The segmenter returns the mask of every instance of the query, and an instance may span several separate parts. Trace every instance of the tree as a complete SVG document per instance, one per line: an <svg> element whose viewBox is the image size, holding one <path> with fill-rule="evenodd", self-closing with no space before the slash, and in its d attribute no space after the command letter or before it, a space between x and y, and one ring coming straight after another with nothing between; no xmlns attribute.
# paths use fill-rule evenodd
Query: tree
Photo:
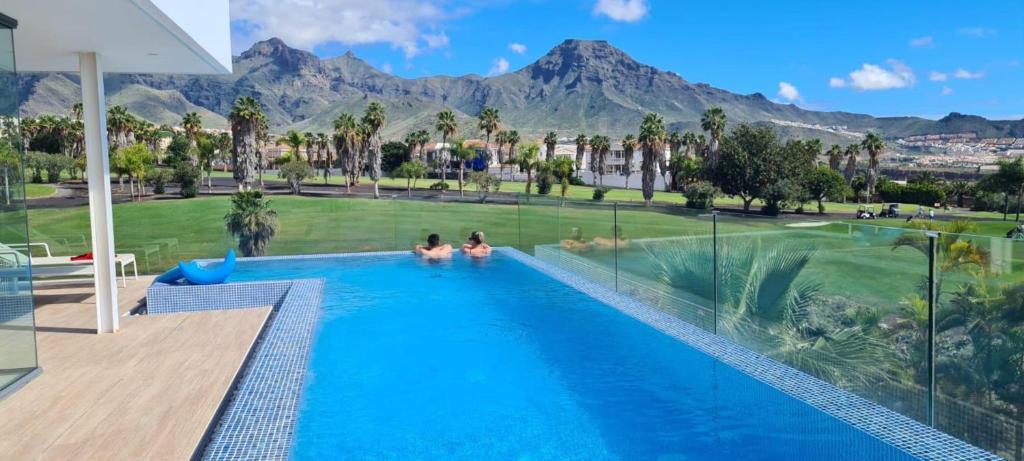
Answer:
<svg viewBox="0 0 1024 461"><path fill-rule="evenodd" d="M654 113L648 113L641 123L638 139L642 152L642 187L645 204L650 205L653 199L656 161L663 156L666 133L663 120L660 116Z"/></svg>
<svg viewBox="0 0 1024 461"><path fill-rule="evenodd" d="M5 205L11 205L11 182L18 182L19 173L21 170L21 161L17 152L12 144L12 142L5 137L0 137L0 170L2 170L2 174L4 197L4 201Z"/></svg>
<svg viewBox="0 0 1024 461"><path fill-rule="evenodd" d="M208 192L212 193L212 175L213 163L221 158L223 151L220 150L215 138L207 137L200 137L196 144L196 149L198 161L201 169L205 171L207 178Z"/></svg>
<svg viewBox="0 0 1024 461"><path fill-rule="evenodd" d="M237 183L239 192L244 192L252 189L252 183L258 167L262 169L259 158L260 154L258 144L258 140L261 130L261 124L265 122L266 117L259 103L253 98L248 95L237 100L229 115L232 137L232 154L233 176Z"/></svg>
<svg viewBox="0 0 1024 461"><path fill-rule="evenodd" d="M592 182L596 182L599 187L603 187L603 176L605 172L607 155L610 149L610 140L607 136L601 135L595 135L590 139L591 151L591 157L590 168L592 173L597 178L592 178Z"/></svg>
<svg viewBox="0 0 1024 461"><path fill-rule="evenodd" d="M455 159L459 162L459 173L458 180L460 197L464 197L464 181L465 165L466 161L471 160L476 157L477 154L475 150L464 145L464 140L460 140L453 143L454 147L453 151Z"/></svg>
<svg viewBox="0 0 1024 461"><path fill-rule="evenodd" d="M769 178L764 170L772 157L781 157L781 150L772 131L764 126L756 128L746 124L741 124L735 128L731 134L723 139L718 166L714 171L714 181L724 194L741 198L744 211L749 211L751 203L756 199L763 196L764 189L774 178Z"/></svg>
<svg viewBox="0 0 1024 461"><path fill-rule="evenodd" d="M869 132L859 145L869 154L869 162L867 174L867 192L869 201L873 197L878 180L879 158L884 149L884 143L879 135L873 132Z"/></svg>
<svg viewBox="0 0 1024 461"><path fill-rule="evenodd" d="M576 149L575 162L576 174L578 178L580 175L580 171L582 171L586 148L588 144L588 139L584 134L580 133L575 139Z"/></svg>
<svg viewBox="0 0 1024 461"><path fill-rule="evenodd" d="M107 114L108 142L112 151L128 144L128 138L132 132L133 127L135 123L135 117L130 114L125 106L119 105L115 105L108 108Z"/></svg>
<svg viewBox="0 0 1024 461"><path fill-rule="evenodd" d="M834 199L838 197L844 197L848 188L845 178L837 171L829 167L817 167L808 177L805 186L813 199L817 201L819 214L823 214L826 210L822 202L826 199Z"/></svg>
<svg viewBox="0 0 1024 461"><path fill-rule="evenodd" d="M483 171L470 173L470 182L475 184L478 192L480 195L480 202L482 203L486 201L487 197L490 192L497 192L500 188L501 184L501 180L492 176L485 171Z"/></svg>
<svg viewBox="0 0 1024 461"><path fill-rule="evenodd" d="M490 146L491 134L499 129L501 125L501 121L499 112L496 108L490 107L484 107L480 112L478 126L480 130L484 132L486 137L485 150L486 157L485 161L488 166L491 164L492 160L490 156Z"/></svg>
<svg viewBox="0 0 1024 461"><path fill-rule="evenodd" d="M313 169L309 166L307 162L300 160L296 155L291 160L279 167L279 176L288 182L292 194L301 194L301 185L304 180L314 175Z"/></svg>
<svg viewBox="0 0 1024 461"><path fill-rule="evenodd" d="M435 122L435 130L442 134L442 147L446 150L442 157L443 167L442 183L446 183L447 171L451 158L450 148L447 143L448 139L456 134L458 130L458 126L457 121L453 112L449 110L444 110L437 114ZM442 187L442 195L445 189Z"/></svg>
<svg viewBox="0 0 1024 461"><path fill-rule="evenodd" d="M414 160L419 158L418 145L417 132L410 132L405 135L404 142L408 149L408 158Z"/></svg>
<svg viewBox="0 0 1024 461"><path fill-rule="evenodd" d="M532 181L533 179L532 174L533 170L537 165L540 147L535 144L527 144L516 160L516 161L521 171L525 172L527 176L526 188L525 189L527 195L531 195Z"/></svg>
<svg viewBox="0 0 1024 461"><path fill-rule="evenodd" d="M356 149L357 137L357 124L354 117L350 114L342 113L333 121L334 129L334 133L333 137L336 151L340 162L342 171L346 178L345 182L346 188L346 192L351 192L351 186L355 184L355 179L359 172L357 168Z"/></svg>
<svg viewBox="0 0 1024 461"><path fill-rule="evenodd" d="M972 194L974 190L974 185L966 181L953 181L947 185L947 195L952 198L955 198L956 202L956 206L961 208L964 207L964 198Z"/></svg>
<svg viewBox="0 0 1024 461"><path fill-rule="evenodd" d="M570 178L574 170L574 160L568 157L563 156L561 157L557 157L551 162L552 172L559 181L561 192L561 197L565 198L570 186Z"/></svg>
<svg viewBox="0 0 1024 461"><path fill-rule="evenodd" d="M718 152L722 137L724 135L726 127L726 115L724 111L721 107L713 107L706 110L701 119L701 126L704 131L708 133L710 140L708 155L708 164L711 169L717 168L718 158Z"/></svg>
<svg viewBox="0 0 1024 461"><path fill-rule="evenodd" d="M426 176L427 169L425 164L418 160L411 160L403 163L390 172L393 178L403 178L407 180L407 196L411 198L411 191L414 185L414 181L418 179Z"/></svg>
<svg viewBox="0 0 1024 461"><path fill-rule="evenodd" d="M845 150L845 154L847 161L844 172L844 175L848 182L852 183L853 180L856 175L857 159L860 149L858 144L849 144Z"/></svg>
<svg viewBox="0 0 1024 461"><path fill-rule="evenodd" d="M182 121L182 127L188 139L191 146L195 147L200 133L202 129L202 121L197 112L186 112ZM194 165L198 165L199 158L194 157L190 159Z"/></svg>
<svg viewBox="0 0 1024 461"><path fill-rule="evenodd" d="M521 140L518 131L512 130L507 132L506 137L506 141L509 145L508 152L508 160L510 164L515 164L517 161L517 147ZM510 167L510 181L512 175Z"/></svg>
<svg viewBox="0 0 1024 461"><path fill-rule="evenodd" d="M394 141L390 141L383 144L381 148L383 153L382 158L382 170L386 172L390 172L405 162L412 160L408 153L408 149L406 145L400 142Z"/></svg>
<svg viewBox="0 0 1024 461"><path fill-rule="evenodd" d="M288 130L284 136L279 138L274 143L279 146L284 145L288 146L293 159L302 159L303 157L300 150L306 143L307 139L305 135L295 130Z"/></svg>
<svg viewBox="0 0 1024 461"><path fill-rule="evenodd" d="M331 143L330 138L326 133L318 132L316 135L316 142L318 155L318 159L322 160L323 164L325 184L326 184L331 166L331 154L330 147Z"/></svg>
<svg viewBox="0 0 1024 461"><path fill-rule="evenodd" d="M983 177L978 183L977 188L980 190L992 193L1002 194L1003 198L1003 221L1007 220L1010 195L1017 194L1017 206L1016 221L1020 221L1021 194L1024 194L1024 158L1018 158L1014 161L1002 160L998 162L998 168L997 172Z"/></svg>
<svg viewBox="0 0 1024 461"><path fill-rule="evenodd" d="M381 168L382 158L380 134L385 125L386 119L384 106L375 101L369 104L364 114L361 122L366 128L364 141L366 145L367 158L369 166L370 179L373 181L373 191L375 200L380 197L378 184L381 177Z"/></svg>
<svg viewBox="0 0 1024 461"><path fill-rule="evenodd" d="M625 177L625 189L629 189L629 180L632 170L634 151L637 145L636 137L632 134L628 134L622 139L621 143L623 150L623 165Z"/></svg>
<svg viewBox="0 0 1024 461"><path fill-rule="evenodd" d="M827 153L828 161L829 168L836 171L839 171L842 161L843 155L844 157L843 148L837 144L833 144L830 148Z"/></svg>
<svg viewBox="0 0 1024 461"><path fill-rule="evenodd" d="M279 229L278 214L270 207L271 202L263 198L263 193L259 191L244 191L236 194L232 197L230 210L225 216L226 230L232 235L238 238L238 247L243 256L250 257L264 255L268 245Z"/></svg>
<svg viewBox="0 0 1024 461"><path fill-rule="evenodd" d="M499 166L499 178L503 177L504 168L508 161L505 154L504 147L508 140L508 132L504 131L499 131L495 137L495 141L497 145L497 154Z"/></svg>
<svg viewBox="0 0 1024 461"><path fill-rule="evenodd" d="M545 160L549 161L553 160L557 143L557 133L552 131L546 134L543 141L545 145Z"/></svg>

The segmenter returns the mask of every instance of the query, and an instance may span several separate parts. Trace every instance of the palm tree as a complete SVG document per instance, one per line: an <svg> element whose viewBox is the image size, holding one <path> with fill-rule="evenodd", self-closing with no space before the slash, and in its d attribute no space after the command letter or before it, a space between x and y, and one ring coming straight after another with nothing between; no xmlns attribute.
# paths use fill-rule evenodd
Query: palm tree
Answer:
<svg viewBox="0 0 1024 461"><path fill-rule="evenodd" d="M839 171L844 153L842 147L837 144L833 144L830 148L827 153L828 158L829 168L835 171Z"/></svg>
<svg viewBox="0 0 1024 461"><path fill-rule="evenodd" d="M642 187L645 204L650 205L653 198L655 174L655 162L658 156L663 155L664 148L665 130L663 119L655 113L648 113L641 124L638 140L643 153L642 168ZM721 123L724 127L724 112Z"/></svg>
<svg viewBox="0 0 1024 461"><path fill-rule="evenodd" d="M497 154L499 166L499 178L503 178L504 167L509 162L505 154L504 147L508 140L508 132L499 130L495 137L497 148Z"/></svg>
<svg viewBox="0 0 1024 461"><path fill-rule="evenodd" d="M435 130L442 134L442 148L446 150L442 157L442 181L446 186L447 170L450 163L451 154L447 141L449 137L455 135L458 130L458 125L454 113L448 109L440 112L436 115ZM442 186L442 194L444 193L445 187Z"/></svg>
<svg viewBox="0 0 1024 461"><path fill-rule="evenodd" d="M588 139L584 134L580 133L575 139L576 149L575 163L576 173L578 178L580 177L580 173L585 158L585 154L586 148L588 144Z"/></svg>
<svg viewBox="0 0 1024 461"><path fill-rule="evenodd" d="M515 130L507 131L506 140L509 144L508 155L508 160L510 164L516 163L517 155L517 147L520 141L521 141L519 133ZM510 182L512 179L512 171L509 167L510 173Z"/></svg>
<svg viewBox="0 0 1024 461"><path fill-rule="evenodd" d="M454 157L459 163L459 172L458 181L460 197L464 197L464 181L465 165L466 161L473 159L477 154L473 148L466 147L463 140L454 141Z"/></svg>
<svg viewBox="0 0 1024 461"><path fill-rule="evenodd" d="M326 186L330 174L331 162L330 137L326 134L322 132L318 132L316 135L316 142L318 155L318 159L321 159L323 163L323 174Z"/></svg>
<svg viewBox="0 0 1024 461"><path fill-rule="evenodd" d="M295 130L288 130L284 136L279 138L274 143L279 146L284 145L288 146L293 160L300 160L301 158L300 150L302 146L307 144L307 139L305 135Z"/></svg>
<svg viewBox="0 0 1024 461"><path fill-rule="evenodd" d="M869 200L873 197L878 179L879 156L883 151L885 146L883 141L877 133L869 132L861 143L861 147L869 154L869 159L867 185L868 196Z"/></svg>
<svg viewBox="0 0 1024 461"><path fill-rule="evenodd" d="M263 198L263 193L259 191L244 191L234 195L231 200L231 208L224 218L228 232L239 239L238 247L243 256L247 257L264 255L268 245L279 229L279 224L276 212L270 208L270 201Z"/></svg>
<svg viewBox="0 0 1024 461"><path fill-rule="evenodd" d="M116 105L108 108L107 115L107 122L109 143L112 151L128 144L128 136L132 129L134 122L134 117L128 113L126 106Z"/></svg>
<svg viewBox="0 0 1024 461"><path fill-rule="evenodd" d="M681 155L681 150L683 143L683 138L676 130L668 135L667 140L669 148L669 153L662 171L666 191L672 191L674 187L676 173L672 167L680 162L672 160Z"/></svg>
<svg viewBox="0 0 1024 461"><path fill-rule="evenodd" d="M486 164L489 167L492 161L490 154L490 144L491 134L496 131L499 130L501 123L499 112L496 108L490 107L484 107L479 116L479 121L478 125L479 129L485 133L486 142L485 146Z"/></svg>
<svg viewBox="0 0 1024 461"><path fill-rule="evenodd" d="M191 146L196 147L199 134L202 129L202 122L200 116L195 112L187 112L183 117L182 126ZM193 165L198 165L199 159L195 156L190 155L190 161L192 161Z"/></svg>
<svg viewBox="0 0 1024 461"><path fill-rule="evenodd" d="M212 174L213 162L217 160L219 152L217 148L218 147L214 139L210 137L203 137L198 139L196 149L198 159L201 169L205 171L207 177L208 189L208 193L212 193Z"/></svg>
<svg viewBox="0 0 1024 461"><path fill-rule="evenodd" d="M239 192L249 191L252 187L252 181L259 163L259 149L258 142L266 117L259 103L253 97L245 96L236 101L229 115L232 137L232 153L233 175L238 184Z"/></svg>
<svg viewBox="0 0 1024 461"><path fill-rule="evenodd" d="M627 134L621 141L623 152L624 163L623 165L625 176L625 188L629 190L629 178L631 177L634 152L637 145L636 137L632 134Z"/></svg>
<svg viewBox="0 0 1024 461"><path fill-rule="evenodd" d="M532 183L532 171L537 166L539 153L539 147L535 144L530 144L525 146L524 150L515 160L521 171L525 172L527 176L527 181L525 190L527 195L531 195Z"/></svg>
<svg viewBox="0 0 1024 461"><path fill-rule="evenodd" d="M386 122L385 107L378 102L374 101L369 104L362 119L362 123L366 128L365 137L365 141L370 177L373 182L373 188L374 198L380 198L378 183L381 178L381 164L382 158L380 134Z"/></svg>
<svg viewBox="0 0 1024 461"><path fill-rule="evenodd" d="M603 187L603 175L605 172L607 156L610 149L610 140L607 136L601 135L595 135L590 139L591 153L591 163L590 168L592 172L598 178L592 178L592 182L596 182L599 187Z"/></svg>
<svg viewBox="0 0 1024 461"><path fill-rule="evenodd" d="M845 150L845 154L847 161L844 172L847 182L852 182L856 174L857 158L859 154L859 146L856 144L849 144Z"/></svg>
<svg viewBox="0 0 1024 461"><path fill-rule="evenodd" d="M708 155L708 163L710 168L716 168L718 159L717 154L721 139L724 134L726 126L726 115L724 111L721 107L712 107L703 114L701 121L701 126L703 130L709 134L710 140Z"/></svg>
<svg viewBox="0 0 1024 461"><path fill-rule="evenodd" d="M418 143L417 132L408 132L403 141L406 145L408 149L408 153L410 161L417 160L418 158L418 149L417 151Z"/></svg>
<svg viewBox="0 0 1024 461"><path fill-rule="evenodd" d="M424 129L416 131L417 135L416 135L418 146L419 144L418 151L420 156L420 160L423 161L424 159L426 146L430 143L431 138L429 130Z"/></svg>
<svg viewBox="0 0 1024 461"><path fill-rule="evenodd" d="M552 131L548 133L544 138L543 142L544 142L546 151L545 156L545 160L549 161L553 160L554 156L555 149L557 144L557 133Z"/></svg>
<svg viewBox="0 0 1024 461"><path fill-rule="evenodd" d="M354 117L350 114L342 113L333 121L334 129L334 136L333 136L335 147L341 166L342 171L345 176L346 192L350 193L356 177L358 173L356 156L357 128L357 124Z"/></svg>
<svg viewBox="0 0 1024 461"><path fill-rule="evenodd" d="M312 167L314 161L312 151L316 146L316 138L314 133L310 132L306 132L302 134L304 142L305 150L305 159L308 165ZM295 157L296 160L301 159L297 151Z"/></svg>
<svg viewBox="0 0 1024 461"><path fill-rule="evenodd" d="M686 155L688 158L693 157L696 155L698 147L698 140L697 135L689 131L683 134L682 140L683 146L687 147L686 148Z"/></svg>

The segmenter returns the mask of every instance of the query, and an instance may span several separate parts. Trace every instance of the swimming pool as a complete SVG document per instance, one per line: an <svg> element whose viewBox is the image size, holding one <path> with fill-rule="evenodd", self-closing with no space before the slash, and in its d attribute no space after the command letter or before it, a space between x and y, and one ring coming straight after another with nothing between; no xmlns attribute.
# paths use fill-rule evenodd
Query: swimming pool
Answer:
<svg viewBox="0 0 1024 461"><path fill-rule="evenodd" d="M429 263L406 254L337 258L263 260L241 263L231 282L321 278L326 281L294 431L290 457L297 459L501 459L630 459L686 460L703 459L914 459L910 454L781 391L500 252L485 261L456 257L449 261Z"/></svg>

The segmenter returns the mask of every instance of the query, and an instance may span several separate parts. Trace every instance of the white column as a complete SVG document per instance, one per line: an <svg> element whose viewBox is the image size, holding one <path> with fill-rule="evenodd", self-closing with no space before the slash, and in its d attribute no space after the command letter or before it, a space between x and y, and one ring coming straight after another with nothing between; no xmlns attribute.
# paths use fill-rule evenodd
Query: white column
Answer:
<svg viewBox="0 0 1024 461"><path fill-rule="evenodd" d="M95 273L95 291L98 333L112 333L118 330L119 316L117 300L118 296L114 260L114 244L106 117L105 96L102 72L96 53L92 52L79 53L86 155L93 257Z"/></svg>

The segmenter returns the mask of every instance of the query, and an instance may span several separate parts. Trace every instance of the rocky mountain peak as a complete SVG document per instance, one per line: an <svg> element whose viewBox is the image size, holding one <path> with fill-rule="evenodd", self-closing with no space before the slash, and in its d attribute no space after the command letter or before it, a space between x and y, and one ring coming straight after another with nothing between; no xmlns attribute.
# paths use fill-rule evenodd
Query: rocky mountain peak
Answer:
<svg viewBox="0 0 1024 461"><path fill-rule="evenodd" d="M304 67L315 67L319 62L319 58L310 52L289 47L280 39L276 37L257 42L239 56L242 60L263 58L271 60L280 67L284 69L298 69Z"/></svg>

